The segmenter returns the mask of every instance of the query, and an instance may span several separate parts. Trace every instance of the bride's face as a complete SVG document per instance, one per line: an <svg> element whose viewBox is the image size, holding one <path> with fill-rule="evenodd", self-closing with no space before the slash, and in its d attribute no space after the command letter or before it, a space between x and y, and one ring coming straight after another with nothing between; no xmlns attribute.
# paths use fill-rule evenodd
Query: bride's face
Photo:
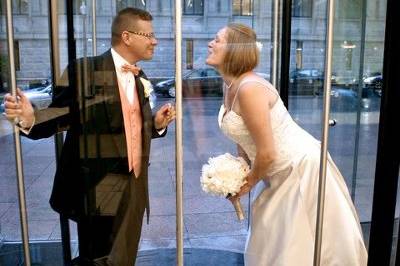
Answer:
<svg viewBox="0 0 400 266"><path fill-rule="evenodd" d="M212 41L208 43L208 56L206 60L206 64L213 66L217 68L223 64L224 56L225 58L227 44L226 39L226 28L223 28L218 32L216 36Z"/></svg>

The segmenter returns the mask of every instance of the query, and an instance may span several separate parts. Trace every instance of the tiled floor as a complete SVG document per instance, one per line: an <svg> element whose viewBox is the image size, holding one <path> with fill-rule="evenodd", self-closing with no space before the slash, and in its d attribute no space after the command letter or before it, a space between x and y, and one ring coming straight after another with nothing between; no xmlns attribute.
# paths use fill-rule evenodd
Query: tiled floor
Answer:
<svg viewBox="0 0 400 266"><path fill-rule="evenodd" d="M229 201L204 194L201 190L199 179L202 165L210 157L226 152L235 153L235 146L219 132L216 120L220 99L188 100L184 106L184 193L184 246L189 250L210 249L243 252L247 231L247 220L239 222ZM351 191L354 183L356 185L354 197L357 210L362 222L369 221L371 213L376 146L378 123L377 109L361 113L360 142L358 152L357 178L353 179L355 120L355 114L336 110L332 115L339 123L331 129L329 151L341 170ZM171 125L167 137L152 141L151 162L149 176L151 215L149 224L144 223L140 248L147 259L154 249L167 249L163 254L168 261L174 257L171 249L175 249L175 143L174 138L175 128ZM26 195L28 211L30 239L37 241L60 240L59 216L49 208L48 202L55 168L53 138L34 141L23 138L22 142ZM15 171L14 144L5 124L0 122L0 238L4 241L21 241ZM318 137L320 133L321 114L312 109L320 104L313 99L293 101L292 111L294 119L298 120L309 132ZM75 225L71 223L71 236L73 241L77 239ZM242 199L242 205L247 211L248 199Z"/></svg>
<svg viewBox="0 0 400 266"><path fill-rule="evenodd" d="M184 251L184 265L191 266L205 266L203 265L214 266L226 265L233 266L240 266L244 265L243 258L243 254L229 251L222 251L206 249L194 249L186 248ZM31 244L30 248L31 256L31 265L36 266L63 266L62 255L62 247L60 243L54 242L49 242L45 243L39 243ZM135 265L140 266L171 266L176 265L176 249L151 249L153 250L140 251L137 258ZM24 264L22 249L20 245L14 244L8 244L3 246L0 253L0 265L5 266L23 266Z"/></svg>

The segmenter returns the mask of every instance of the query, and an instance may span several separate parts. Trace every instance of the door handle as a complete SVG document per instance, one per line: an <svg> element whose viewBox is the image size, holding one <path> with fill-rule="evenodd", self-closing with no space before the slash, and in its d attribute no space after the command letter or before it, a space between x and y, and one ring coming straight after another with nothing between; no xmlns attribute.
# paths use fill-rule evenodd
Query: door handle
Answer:
<svg viewBox="0 0 400 266"><path fill-rule="evenodd" d="M334 127L337 123L336 119L329 119L329 123L328 121L329 126L333 127L333 125Z"/></svg>

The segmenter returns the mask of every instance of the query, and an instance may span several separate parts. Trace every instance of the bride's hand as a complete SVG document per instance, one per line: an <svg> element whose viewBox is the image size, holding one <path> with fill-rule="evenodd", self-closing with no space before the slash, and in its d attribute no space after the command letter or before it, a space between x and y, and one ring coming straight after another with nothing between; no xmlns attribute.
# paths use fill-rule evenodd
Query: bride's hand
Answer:
<svg viewBox="0 0 400 266"><path fill-rule="evenodd" d="M251 189L258 183L259 179L249 173L249 174L245 179L247 182L241 187L239 192L234 196L229 197L228 199L233 202L234 201L244 195L250 192Z"/></svg>

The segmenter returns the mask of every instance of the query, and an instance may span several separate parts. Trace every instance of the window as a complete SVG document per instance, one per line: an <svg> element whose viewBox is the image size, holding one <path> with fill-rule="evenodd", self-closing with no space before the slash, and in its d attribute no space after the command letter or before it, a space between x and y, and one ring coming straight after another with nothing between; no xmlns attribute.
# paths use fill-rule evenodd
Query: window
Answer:
<svg viewBox="0 0 400 266"><path fill-rule="evenodd" d="M16 71L20 71L20 51L19 42L18 40L14 40L14 51L15 69Z"/></svg>
<svg viewBox="0 0 400 266"><path fill-rule="evenodd" d="M186 15L203 15L204 9L204 7L203 0L184 0L184 7L183 14Z"/></svg>
<svg viewBox="0 0 400 266"><path fill-rule="evenodd" d="M345 51L345 58L346 70L352 70L352 55L353 49L349 48L348 47Z"/></svg>
<svg viewBox="0 0 400 266"><path fill-rule="evenodd" d="M24 14L28 14L28 6L29 8L28 0L13 0L12 3L12 8L13 14L18 15Z"/></svg>
<svg viewBox="0 0 400 266"><path fill-rule="evenodd" d="M207 69L206 72L206 76L211 77L218 77L220 76L218 72L216 70L212 69Z"/></svg>
<svg viewBox="0 0 400 266"><path fill-rule="evenodd" d="M253 0L233 0L233 15L238 16L252 16L253 14Z"/></svg>
<svg viewBox="0 0 400 266"><path fill-rule="evenodd" d="M193 69L193 56L194 58L193 51L193 41L192 39L188 39L187 41L186 39L186 69Z"/></svg>
<svg viewBox="0 0 400 266"><path fill-rule="evenodd" d="M217 3L217 11L219 14L222 10L221 4L221 0L218 0Z"/></svg>
<svg viewBox="0 0 400 266"><path fill-rule="evenodd" d="M88 8L89 9L87 1L79 0L74 0L73 3L73 14L77 15L81 15L84 13L85 13L89 12ZM66 9L66 2L64 1L59 1L58 4L58 10L59 14L66 14L67 10Z"/></svg>
<svg viewBox="0 0 400 266"><path fill-rule="evenodd" d="M301 69L302 67L302 62L303 46L303 41L296 41L296 69Z"/></svg>
<svg viewBox="0 0 400 266"><path fill-rule="evenodd" d="M343 42L341 45L341 46L345 51L345 60L346 70L352 70L352 57L354 48L356 48L356 45L351 41L343 41Z"/></svg>
<svg viewBox="0 0 400 266"><path fill-rule="evenodd" d="M123 9L129 7L133 7L143 9L145 10L146 8L147 0L117 0L116 2L116 6L117 12L118 12Z"/></svg>
<svg viewBox="0 0 400 266"><path fill-rule="evenodd" d="M295 17L311 17L312 15L312 0L293 0L292 5L292 16Z"/></svg>
<svg viewBox="0 0 400 266"><path fill-rule="evenodd" d="M158 0L157 3L157 11L160 12L161 12L163 8L162 4L163 0Z"/></svg>
<svg viewBox="0 0 400 266"><path fill-rule="evenodd" d="M188 78L193 79L197 78L201 78L203 75L202 76L202 71L196 70L192 72L188 75Z"/></svg>
<svg viewBox="0 0 400 266"><path fill-rule="evenodd" d="M346 0L338 0L336 3L336 10L335 14L340 18L347 19L360 19L362 14L362 1L360 0L354 0L350 1Z"/></svg>

